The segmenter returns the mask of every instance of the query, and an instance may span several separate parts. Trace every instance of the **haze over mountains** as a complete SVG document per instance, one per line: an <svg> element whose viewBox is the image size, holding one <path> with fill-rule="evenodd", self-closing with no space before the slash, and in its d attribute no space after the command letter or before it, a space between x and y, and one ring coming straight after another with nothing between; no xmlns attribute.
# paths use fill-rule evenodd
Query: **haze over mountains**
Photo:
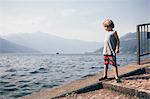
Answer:
<svg viewBox="0 0 150 99"><path fill-rule="evenodd" d="M41 32L36 32L32 33L20 33L7 36L4 39L0 38L0 53L48 53L52 54L59 53L63 54L68 53L95 53L97 54L102 53L103 49L103 43L97 42L90 42L78 40L67 39L60 37ZM136 42L136 33L127 33L127 34L121 37L120 40L121 42L120 53L132 53L132 54L136 53L136 47L137 49Z"/></svg>
<svg viewBox="0 0 150 99"><path fill-rule="evenodd" d="M4 39L0 38L0 53L37 53L38 51L31 48L26 47L16 44Z"/></svg>
<svg viewBox="0 0 150 99"><path fill-rule="evenodd" d="M127 33L127 34L121 37L120 40L120 52L121 54L125 53L134 54L136 53L137 46L136 42L137 43L136 33ZM95 51L94 53L102 53L103 51L103 47L101 47L101 48Z"/></svg>
<svg viewBox="0 0 150 99"><path fill-rule="evenodd" d="M90 42L78 40L67 39L60 37L48 34L48 33L39 32L36 32L32 33L21 33L10 35L5 37L5 39L22 46L25 46L29 48L35 49L41 52L42 53L80 53L91 52L101 47L102 45L102 43L96 42Z"/></svg>

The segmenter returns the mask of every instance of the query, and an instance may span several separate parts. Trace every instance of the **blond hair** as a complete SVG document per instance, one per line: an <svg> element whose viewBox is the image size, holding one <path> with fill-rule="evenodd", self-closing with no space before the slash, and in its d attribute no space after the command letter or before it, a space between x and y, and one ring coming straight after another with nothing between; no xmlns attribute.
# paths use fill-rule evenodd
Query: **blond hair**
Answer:
<svg viewBox="0 0 150 99"><path fill-rule="evenodd" d="M104 27L108 27L106 28L110 27L108 28L114 28L115 26L114 27L114 22L110 19L105 19L102 23Z"/></svg>

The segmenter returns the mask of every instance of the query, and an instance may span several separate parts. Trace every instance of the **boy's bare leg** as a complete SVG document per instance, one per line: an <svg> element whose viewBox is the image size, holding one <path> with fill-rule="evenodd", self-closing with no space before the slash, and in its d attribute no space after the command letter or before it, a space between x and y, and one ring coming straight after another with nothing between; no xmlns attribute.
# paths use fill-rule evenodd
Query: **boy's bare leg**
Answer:
<svg viewBox="0 0 150 99"><path fill-rule="evenodd" d="M104 71L103 76L104 78L107 77L108 65L104 65Z"/></svg>
<svg viewBox="0 0 150 99"><path fill-rule="evenodd" d="M113 66L113 70L115 74L115 79L118 79L118 70L117 66Z"/></svg>

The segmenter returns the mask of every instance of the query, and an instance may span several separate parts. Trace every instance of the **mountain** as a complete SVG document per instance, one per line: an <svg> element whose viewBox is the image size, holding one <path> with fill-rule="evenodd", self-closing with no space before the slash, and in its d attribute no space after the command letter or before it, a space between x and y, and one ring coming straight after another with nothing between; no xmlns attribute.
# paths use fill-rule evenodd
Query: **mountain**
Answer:
<svg viewBox="0 0 150 99"><path fill-rule="evenodd" d="M41 51L43 53L79 53L90 52L97 49L102 46L102 43L96 42L90 42L78 40L67 39L60 37L48 34L48 33L39 32L36 32L32 33L21 33L10 35L4 38L6 39L17 44L28 47Z"/></svg>
<svg viewBox="0 0 150 99"><path fill-rule="evenodd" d="M38 51L31 48L26 47L16 44L4 39L0 38L0 53L40 53Z"/></svg>
<svg viewBox="0 0 150 99"><path fill-rule="evenodd" d="M136 33L129 33L120 38L121 45L120 43L121 46L120 47L120 52L123 53L136 53L137 49L137 42Z"/></svg>
<svg viewBox="0 0 150 99"><path fill-rule="evenodd" d="M121 55L123 53L129 53L133 54L136 53L137 45L136 44L137 42L136 33L127 33L127 34L121 37L120 40L120 51ZM103 51L103 47L101 47L101 48L93 52L96 53L102 53Z"/></svg>

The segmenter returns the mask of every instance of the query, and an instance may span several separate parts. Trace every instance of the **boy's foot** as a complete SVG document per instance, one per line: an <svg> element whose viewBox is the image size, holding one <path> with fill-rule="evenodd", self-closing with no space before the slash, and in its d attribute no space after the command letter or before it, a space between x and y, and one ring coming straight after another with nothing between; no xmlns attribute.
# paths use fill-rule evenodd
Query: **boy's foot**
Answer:
<svg viewBox="0 0 150 99"><path fill-rule="evenodd" d="M120 83L123 82L119 79L121 78L114 79L116 80L116 83Z"/></svg>
<svg viewBox="0 0 150 99"><path fill-rule="evenodd" d="M101 77L103 78L99 78L99 81L107 79L107 77Z"/></svg>

